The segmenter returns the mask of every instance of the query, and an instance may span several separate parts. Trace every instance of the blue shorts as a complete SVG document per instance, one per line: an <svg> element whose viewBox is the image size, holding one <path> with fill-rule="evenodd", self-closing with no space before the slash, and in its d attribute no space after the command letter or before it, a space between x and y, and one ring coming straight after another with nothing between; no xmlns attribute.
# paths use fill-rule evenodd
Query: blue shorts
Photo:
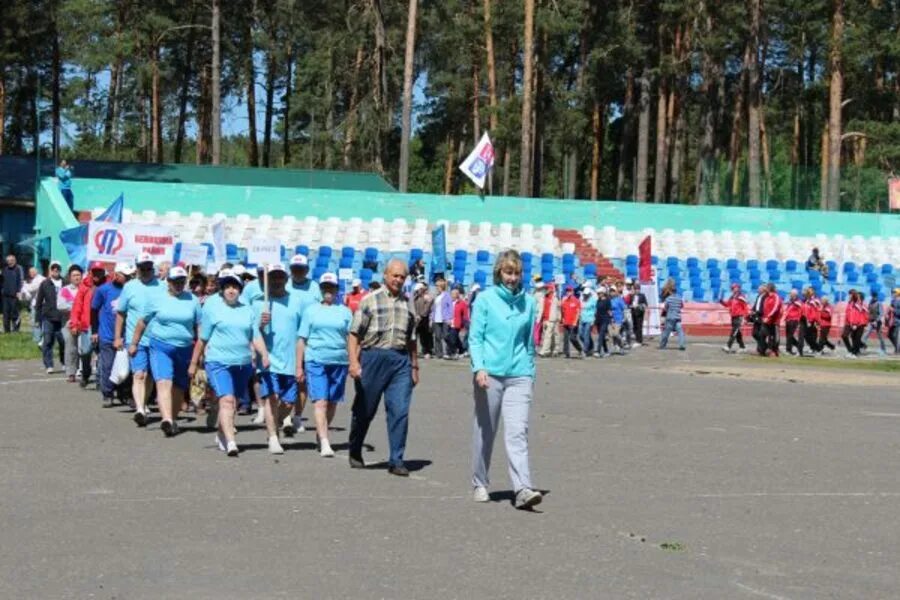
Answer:
<svg viewBox="0 0 900 600"><path fill-rule="evenodd" d="M147 373L149 369L150 353L149 346L144 346L138 345L136 354L132 357L130 357L130 368L132 373L142 372Z"/></svg>
<svg viewBox="0 0 900 600"><path fill-rule="evenodd" d="M189 380L187 372L193 353L193 346L175 346L156 339L150 339L149 361L153 377L158 382L167 380L172 382L174 386L184 390L188 390Z"/></svg>
<svg viewBox="0 0 900 600"><path fill-rule="evenodd" d="M332 364L327 365L307 360L305 367L308 390L310 400L314 402L324 400L334 403L343 402L348 370L348 365Z"/></svg>
<svg viewBox="0 0 900 600"><path fill-rule="evenodd" d="M275 373L268 371L263 371L259 373L260 395L263 399L275 393L282 403L293 404L297 401L299 387L295 376Z"/></svg>
<svg viewBox="0 0 900 600"><path fill-rule="evenodd" d="M205 368L208 382L215 394L216 398L220 398L224 396L233 396L237 398L243 398L247 396L250 380L253 374L253 369L250 364L242 365L227 365L215 362L205 362Z"/></svg>

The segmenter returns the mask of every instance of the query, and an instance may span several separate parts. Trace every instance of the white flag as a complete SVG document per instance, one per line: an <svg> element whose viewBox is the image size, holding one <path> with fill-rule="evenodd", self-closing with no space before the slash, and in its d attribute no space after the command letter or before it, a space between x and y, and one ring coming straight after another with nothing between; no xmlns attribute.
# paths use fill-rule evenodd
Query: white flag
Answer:
<svg viewBox="0 0 900 600"><path fill-rule="evenodd" d="M214 249L214 262L221 264L227 260L227 256L225 238L225 231L224 220L221 219L212 225L212 237Z"/></svg>
<svg viewBox="0 0 900 600"><path fill-rule="evenodd" d="M484 189L487 176L494 163L494 149L487 132L486 132L474 149L458 168L480 189Z"/></svg>

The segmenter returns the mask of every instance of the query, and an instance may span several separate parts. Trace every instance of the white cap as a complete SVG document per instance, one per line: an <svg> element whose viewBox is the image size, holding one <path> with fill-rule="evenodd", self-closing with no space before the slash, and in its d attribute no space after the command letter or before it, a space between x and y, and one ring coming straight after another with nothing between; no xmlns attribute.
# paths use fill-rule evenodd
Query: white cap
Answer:
<svg viewBox="0 0 900 600"><path fill-rule="evenodd" d="M589 289L589 290L593 289L593 284L591 281L587 280L582 283L583 290L584 289Z"/></svg>
<svg viewBox="0 0 900 600"><path fill-rule="evenodd" d="M61 268L61 264L59 261L53 260L52 262L51 260L49 267L52 268L55 266L56 267Z"/></svg>
<svg viewBox="0 0 900 600"><path fill-rule="evenodd" d="M319 280L319 285L326 284L331 284L337 286L338 284L338 279L335 274L330 272L325 272L327 273L322 274Z"/></svg>
<svg viewBox="0 0 900 600"><path fill-rule="evenodd" d="M306 256L301 254L295 254L290 261L290 268L297 267L308 267L308 260Z"/></svg>
<svg viewBox="0 0 900 600"><path fill-rule="evenodd" d="M225 269L218 273L218 280L221 286L227 281L230 281L238 284L243 289L243 281L239 275L235 274L233 270Z"/></svg>
<svg viewBox="0 0 900 600"><path fill-rule="evenodd" d="M169 271L167 277L168 280L172 280L184 278L187 279L188 275L186 271L183 267L179 266L173 266Z"/></svg>
<svg viewBox="0 0 900 600"><path fill-rule="evenodd" d="M543 281L537 281L534 287L539 290L542 289L544 289L545 285Z"/></svg>
<svg viewBox="0 0 900 600"><path fill-rule="evenodd" d="M355 288L360 287L361 287L362 283L360 279L358 278L352 280L351 286Z"/></svg>
<svg viewBox="0 0 900 600"><path fill-rule="evenodd" d="M231 273L236 276L239 277L243 276L247 271L243 264L238 264L233 266Z"/></svg>
<svg viewBox="0 0 900 600"><path fill-rule="evenodd" d="M414 285L413 291L418 291L423 289L427 289L424 283L419 282Z"/></svg>
<svg viewBox="0 0 900 600"><path fill-rule="evenodd" d="M481 288L480 284L476 283L475 283L471 286L470 291L471 292L475 292L480 290Z"/></svg>
<svg viewBox="0 0 900 600"><path fill-rule="evenodd" d="M154 259L152 255L147 252L142 253L136 258L135 263L137 265L148 263L152 264L154 263Z"/></svg>
<svg viewBox="0 0 900 600"><path fill-rule="evenodd" d="M608 291L608 290L606 286L600 286L599 288L599 292L602 293L607 293Z"/></svg>
<svg viewBox="0 0 900 600"><path fill-rule="evenodd" d="M115 266L115 273L121 273L125 275L131 275L134 271L134 267L127 262L117 262Z"/></svg>
<svg viewBox="0 0 900 600"><path fill-rule="evenodd" d="M285 267L282 263L274 263L269 265L268 270L269 273L280 272L286 274L288 273Z"/></svg>

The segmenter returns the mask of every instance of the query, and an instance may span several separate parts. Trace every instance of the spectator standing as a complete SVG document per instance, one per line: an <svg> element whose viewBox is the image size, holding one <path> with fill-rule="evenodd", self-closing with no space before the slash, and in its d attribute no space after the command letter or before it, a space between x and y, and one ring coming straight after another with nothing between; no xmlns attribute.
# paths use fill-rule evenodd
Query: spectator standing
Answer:
<svg viewBox="0 0 900 600"><path fill-rule="evenodd" d="M582 303L574 293L574 286L566 285L564 296L560 304L561 317L563 328L563 352L566 358L571 358L570 349L570 345L574 347L580 356L584 351L584 347L579 338Z"/></svg>
<svg viewBox="0 0 900 600"><path fill-rule="evenodd" d="M764 324L763 321L764 305L767 294L767 289L765 284L761 284L758 288L758 294L754 301L749 317L752 322L752 337L757 343L757 352L761 355L765 355L765 341L763 335Z"/></svg>
<svg viewBox="0 0 900 600"><path fill-rule="evenodd" d="M354 314L357 312L360 303L365 296L365 292L362 288L362 283L360 279L354 279L351 284L351 291L343 296L343 304Z"/></svg>
<svg viewBox="0 0 900 600"><path fill-rule="evenodd" d="M25 283L22 268L17 263L15 255L11 254L6 256L6 261L2 271L2 305L4 333L18 332L20 328L19 300Z"/></svg>
<svg viewBox="0 0 900 600"><path fill-rule="evenodd" d="M599 296L596 307L595 322L597 333L597 350L595 354L598 358L602 357L604 358L610 355L608 342L607 339L610 325L612 321L612 307L608 292L607 286L601 286L598 290Z"/></svg>
<svg viewBox="0 0 900 600"><path fill-rule="evenodd" d="M38 289L45 278L38 271L36 267L30 267L28 271L28 279L22 288L21 293L22 300L28 302L32 319L32 339L38 346L42 346L42 328L39 315L35 309Z"/></svg>
<svg viewBox="0 0 900 600"><path fill-rule="evenodd" d="M555 285L551 284L547 284L545 288L545 292L542 304L542 313L541 320L542 324L540 357L551 357L559 354L560 348L559 338L560 322L561 315L559 298L557 297Z"/></svg>
<svg viewBox="0 0 900 600"><path fill-rule="evenodd" d="M413 302L416 319L416 334L420 351L425 359L430 359L433 352L433 342L429 318L434 300L425 283L419 282L414 286L413 295Z"/></svg>
<svg viewBox="0 0 900 600"><path fill-rule="evenodd" d="M587 357L591 355L594 345L591 333L594 323L597 307L597 298L588 284L585 284L582 290L581 304L582 306L579 316L579 335L582 346L583 355Z"/></svg>
<svg viewBox="0 0 900 600"><path fill-rule="evenodd" d="M640 286L636 283L628 302L632 320L632 327L637 345L643 345L643 327L646 311L648 304L646 295L640 291Z"/></svg>
<svg viewBox="0 0 900 600"><path fill-rule="evenodd" d="M881 330L884 323L884 309L878 297L878 293L873 291L867 307L868 315L868 321L861 338L862 347L866 347L870 335L874 331L880 344L879 355L886 356L886 347Z"/></svg>
<svg viewBox="0 0 900 600"><path fill-rule="evenodd" d="M494 285L482 293L474 310L470 342L472 370L474 374L474 408L472 453L473 465L473 499L477 502L488 502L489 470L494 440L502 416L509 473L515 495L515 507L526 510L542 502L542 494L534 489L531 480L528 445L528 428L530 409L533 397L535 376L533 324L537 319L537 304L523 291L521 283L522 261L517 251L509 250L498 254L493 273Z"/></svg>
<svg viewBox="0 0 900 600"><path fill-rule="evenodd" d="M362 449L369 427L383 396L386 408L388 436L390 450L388 473L399 476L409 476L409 471L404 462L408 425L408 419L413 389L420 379L414 329L415 317L408 301L401 293L407 270L406 264L399 260L390 260L386 266L384 276L384 286L364 299L353 320L348 338L349 374L355 381L356 396L353 403L349 441L349 463L352 468L364 468Z"/></svg>
<svg viewBox="0 0 900 600"><path fill-rule="evenodd" d="M452 302L450 294L447 290L447 281L442 277L438 277L435 283L436 289L436 294L432 306L430 318L434 350L434 357L439 359L443 358L448 352L446 344L448 324L452 319Z"/></svg>
<svg viewBox="0 0 900 600"><path fill-rule="evenodd" d="M763 329L761 333L764 341L764 354L772 356L779 356L779 329L783 313L783 302L781 298L778 294L774 282L767 283L765 300L763 308Z"/></svg>
<svg viewBox="0 0 900 600"><path fill-rule="evenodd" d="M453 315L449 330L448 338L449 358L454 360L458 359L460 355L464 354L464 346L462 340L462 332L469 327L470 314L469 307L460 287L456 286L451 290L451 298L453 302Z"/></svg>
<svg viewBox="0 0 900 600"><path fill-rule="evenodd" d="M69 326L73 307L83 275L83 269L78 265L73 264L68 269L66 282L59 291L57 298L57 307L60 313L62 326L61 331L63 337L65 374L69 383L75 383L79 360L79 348L77 334L74 334Z"/></svg>
<svg viewBox="0 0 900 600"><path fill-rule="evenodd" d="M660 338L659 350L667 347L669 336L674 332L678 335L679 350L684 351L686 348L686 343L685 336L682 324L682 313L684 305L682 298L677 289L672 285L663 301L662 308L662 314L665 320L665 325Z"/></svg>
<svg viewBox="0 0 900 600"><path fill-rule="evenodd" d="M741 290L740 284L734 282L731 287L731 296L727 299L723 299L719 302L728 309L731 322L731 329L727 344L721 349L726 352L732 352L733 343L737 342L741 352L745 351L745 346L742 333L743 319L749 314L750 308L747 300Z"/></svg>
<svg viewBox="0 0 900 600"><path fill-rule="evenodd" d="M74 195L72 189L72 182L74 167L69 164L64 158L56 169L55 174L58 181L58 188L66 203L70 210L74 212Z"/></svg>
<svg viewBox="0 0 900 600"><path fill-rule="evenodd" d="M94 262L89 266L89 276L83 277L74 301L69 325L73 335L77 335L81 370L80 388L85 388L88 384L93 371L92 367L93 357L97 350L92 338L92 323L91 306L94 291L106 282L106 271L102 263Z"/></svg>
<svg viewBox="0 0 900 600"><path fill-rule="evenodd" d="M43 363L48 374L54 373L53 356L53 346L55 341L58 348L60 363L65 364L65 356L64 339L62 333L62 316L57 305L58 295L63 285L61 274L61 265L55 261L50 264L50 276L43 281L38 289L36 301L36 311L40 317L42 325L42 349Z"/></svg>
<svg viewBox="0 0 900 600"><path fill-rule="evenodd" d="M798 354L803 355L803 344L798 335L800 320L803 309L803 304L800 300L796 289L791 289L785 308L786 346L786 350L788 354L793 355Z"/></svg>

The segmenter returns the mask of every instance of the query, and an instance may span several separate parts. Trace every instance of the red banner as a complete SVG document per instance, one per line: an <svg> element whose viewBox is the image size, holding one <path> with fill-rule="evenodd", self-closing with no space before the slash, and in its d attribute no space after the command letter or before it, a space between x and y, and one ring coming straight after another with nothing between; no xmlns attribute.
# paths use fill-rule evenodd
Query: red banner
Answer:
<svg viewBox="0 0 900 600"><path fill-rule="evenodd" d="M893 211L895 210L900 211L900 178L890 178L888 182L889 190L889 210Z"/></svg>
<svg viewBox="0 0 900 600"><path fill-rule="evenodd" d="M652 278L652 266L651 243L651 237L647 236L639 245L639 282L650 282Z"/></svg>

